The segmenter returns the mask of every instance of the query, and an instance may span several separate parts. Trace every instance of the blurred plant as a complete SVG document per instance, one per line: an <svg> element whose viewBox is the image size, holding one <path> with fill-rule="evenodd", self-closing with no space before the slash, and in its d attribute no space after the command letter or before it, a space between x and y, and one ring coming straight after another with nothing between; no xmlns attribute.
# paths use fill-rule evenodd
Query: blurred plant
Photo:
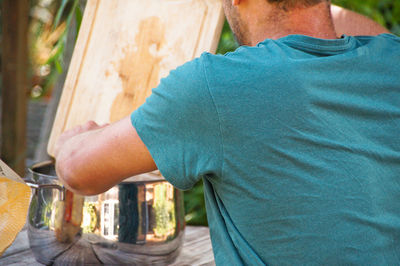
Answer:
<svg viewBox="0 0 400 266"><path fill-rule="evenodd" d="M185 217L186 224L194 225L208 225L205 207L205 202L203 194L203 182L201 181L196 184L192 189L184 192Z"/></svg>
<svg viewBox="0 0 400 266"><path fill-rule="evenodd" d="M82 13L79 4L79 0L40 0L34 5L31 10L32 17L30 25L30 56L32 83L32 87L30 92L32 98L39 98L49 93L55 82L58 76L63 70L63 56L67 35L72 23L75 14L76 30L78 33L82 18Z"/></svg>
<svg viewBox="0 0 400 266"><path fill-rule="evenodd" d="M225 20L222 31L218 47L217 52L219 54L224 54L228 52L233 51L239 46L235 39L233 34L231 30L227 21Z"/></svg>

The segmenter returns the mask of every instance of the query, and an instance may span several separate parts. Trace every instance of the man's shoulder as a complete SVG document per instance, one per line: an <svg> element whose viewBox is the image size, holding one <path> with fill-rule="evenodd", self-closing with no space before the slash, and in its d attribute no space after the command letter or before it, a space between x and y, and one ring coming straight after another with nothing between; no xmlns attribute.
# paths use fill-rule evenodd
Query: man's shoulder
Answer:
<svg viewBox="0 0 400 266"><path fill-rule="evenodd" d="M234 50L223 54L213 54L206 52L201 55L202 59L208 62L215 63L232 62L239 61L249 61L250 59L259 58L260 55L270 57L274 56L270 52L278 48L276 45L270 45L272 44L276 44L274 40L268 39L254 46L245 46L247 45L240 46Z"/></svg>
<svg viewBox="0 0 400 266"><path fill-rule="evenodd" d="M249 71L255 72L261 68L268 69L269 66L276 65L285 61L285 55L276 51L281 50L278 44L270 44L274 41L270 40L259 44L255 46L241 46L233 51L222 54L203 53L200 58L206 74L208 76L226 77L226 78L230 79L234 78L236 74Z"/></svg>

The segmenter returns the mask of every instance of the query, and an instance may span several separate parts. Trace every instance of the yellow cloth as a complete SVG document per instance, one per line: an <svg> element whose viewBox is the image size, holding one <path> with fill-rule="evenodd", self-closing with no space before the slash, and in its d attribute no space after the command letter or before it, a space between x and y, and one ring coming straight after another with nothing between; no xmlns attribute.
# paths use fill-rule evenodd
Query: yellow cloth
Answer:
<svg viewBox="0 0 400 266"><path fill-rule="evenodd" d="M0 159L0 257L6 249L10 246L19 232L25 224L30 200L31 192L30 187L25 184L23 180L2 161Z"/></svg>

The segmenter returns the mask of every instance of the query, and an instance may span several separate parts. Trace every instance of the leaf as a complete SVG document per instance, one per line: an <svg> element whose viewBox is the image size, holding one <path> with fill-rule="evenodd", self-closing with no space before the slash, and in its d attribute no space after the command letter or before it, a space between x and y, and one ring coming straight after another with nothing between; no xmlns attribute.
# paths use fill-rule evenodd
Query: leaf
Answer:
<svg viewBox="0 0 400 266"><path fill-rule="evenodd" d="M78 4L75 10L75 14L76 28L76 34L78 35L80 28L83 16L82 11L79 5Z"/></svg>
<svg viewBox="0 0 400 266"><path fill-rule="evenodd" d="M54 61L57 72L61 74L63 70L63 69L59 60L58 59Z"/></svg>
<svg viewBox="0 0 400 266"><path fill-rule="evenodd" d="M203 225L207 226L208 225L207 221L207 217L206 213L204 196L203 189L203 182L198 182L192 189L184 192L184 196L185 212L186 213L185 218L187 224L194 225Z"/></svg>
<svg viewBox="0 0 400 266"><path fill-rule="evenodd" d="M62 15L66 6L69 1L70 0L62 0L60 7L58 10L56 15L55 18L53 25L53 30L57 27L60 21Z"/></svg>

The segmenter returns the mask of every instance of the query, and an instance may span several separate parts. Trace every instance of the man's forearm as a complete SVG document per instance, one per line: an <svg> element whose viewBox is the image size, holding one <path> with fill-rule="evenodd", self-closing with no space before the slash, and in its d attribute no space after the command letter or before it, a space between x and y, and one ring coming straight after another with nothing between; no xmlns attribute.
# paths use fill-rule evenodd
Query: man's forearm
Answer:
<svg viewBox="0 0 400 266"><path fill-rule="evenodd" d="M67 188L76 193L88 195L92 195L102 193L123 180L125 178L147 172L156 170L157 168L149 152L130 122L130 116L107 126L99 126L93 122L83 125L65 133L61 136L56 146L56 166L57 174L60 179Z"/></svg>
<svg viewBox="0 0 400 266"><path fill-rule="evenodd" d="M331 12L334 24L338 37L344 34L352 36L363 35L378 35L384 33L391 33L387 29L371 19L357 13L345 9L338 6L332 5L331 8Z"/></svg>

